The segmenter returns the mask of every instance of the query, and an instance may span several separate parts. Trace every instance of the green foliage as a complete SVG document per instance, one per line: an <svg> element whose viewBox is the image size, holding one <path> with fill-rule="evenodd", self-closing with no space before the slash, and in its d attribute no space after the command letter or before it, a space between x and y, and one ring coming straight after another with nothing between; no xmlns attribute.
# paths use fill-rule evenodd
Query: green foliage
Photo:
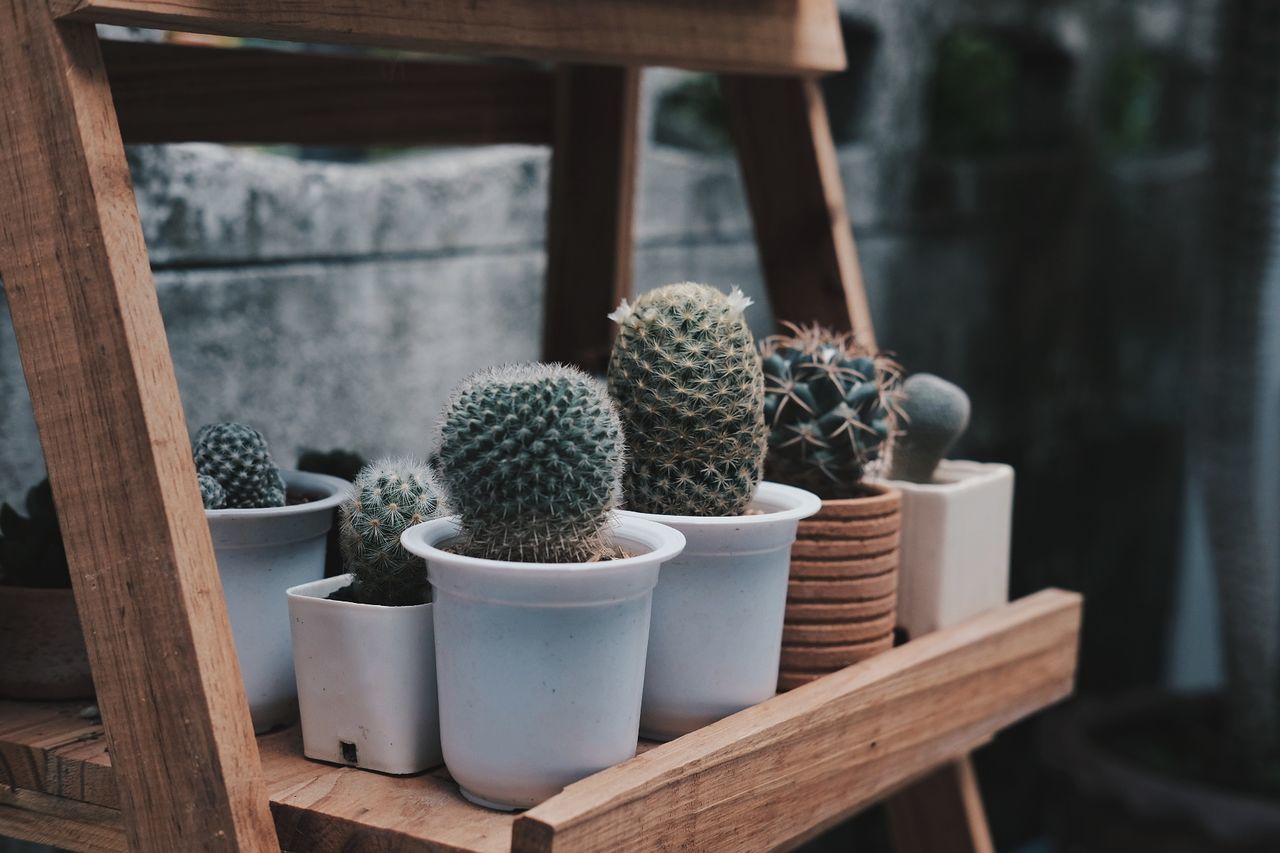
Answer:
<svg viewBox="0 0 1280 853"><path fill-rule="evenodd" d="M732 516L746 513L760 479L767 432L763 416L764 383L754 341L742 313L751 302L736 288L728 295L703 284L685 283L664 286L639 297L633 307L625 301L610 317L620 325L608 368L609 391L619 406L631 454L624 479L627 509L665 515Z"/></svg>
<svg viewBox="0 0 1280 853"><path fill-rule="evenodd" d="M860 346L852 334L834 332L819 326L801 327L787 324L793 333L769 337L761 345L766 386L765 415L769 429L768 478L807 489L829 499L857 496L858 484L871 464L879 460L894 430L896 393L900 368L889 358Z"/></svg>
<svg viewBox="0 0 1280 853"><path fill-rule="evenodd" d="M453 393L442 420L440 447L434 462L447 505L462 518L458 552L489 559L563 563L593 560L608 552L603 536L609 513L618 503L623 462L622 431L618 416L600 383L573 367L532 363L485 370L463 382Z"/></svg>
<svg viewBox="0 0 1280 853"><path fill-rule="evenodd" d="M270 454L264 437L259 431L247 425L231 422L224 422L203 426L197 435L193 453L197 471L216 480L225 490L225 508L259 508L284 506L285 502L285 483Z"/></svg>
<svg viewBox="0 0 1280 853"><path fill-rule="evenodd" d="M27 517L23 517L19 512L7 503L0 507L0 583L5 585L46 588L70 588L69 570L49 481L45 479L30 489L26 496Z"/></svg>
<svg viewBox="0 0 1280 853"><path fill-rule="evenodd" d="M922 373L911 376L903 384L900 404L902 430L894 444L890 478L918 483L929 483L933 481L935 469L967 427L970 414L970 402L968 396L961 388L937 376Z"/></svg>
<svg viewBox="0 0 1280 853"><path fill-rule="evenodd" d="M340 544L346 568L355 575L356 599L364 603L392 606L419 604L427 601L428 587L424 560L406 551L400 544L400 537L407 528L435 516L439 507L428 467L413 459L382 459L362 469L356 478L351 496L340 505Z"/></svg>
<svg viewBox="0 0 1280 853"><path fill-rule="evenodd" d="M226 494L220 483L212 477L204 474L197 474L197 479L203 505L206 510L225 508Z"/></svg>
<svg viewBox="0 0 1280 853"><path fill-rule="evenodd" d="M1014 134L1018 77L1017 59L1013 51L999 40L976 30L961 29L949 33L938 46L928 103L930 146L940 153L956 155L976 155L992 153L1008 148Z"/></svg>
<svg viewBox="0 0 1280 853"><path fill-rule="evenodd" d="M727 109L720 90L718 77L714 74L698 73L689 76L661 94L656 105L654 124L654 138L657 143L716 154L733 151L729 130Z"/></svg>

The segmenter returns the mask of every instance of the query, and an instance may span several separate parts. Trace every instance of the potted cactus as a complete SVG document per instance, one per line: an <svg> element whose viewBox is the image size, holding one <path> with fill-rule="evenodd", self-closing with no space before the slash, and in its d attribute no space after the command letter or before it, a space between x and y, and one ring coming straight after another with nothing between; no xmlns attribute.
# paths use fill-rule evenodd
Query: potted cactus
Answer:
<svg viewBox="0 0 1280 853"><path fill-rule="evenodd" d="M199 431L192 450L255 731L262 732L293 721L296 715L296 695L285 592L288 588L324 577L326 535L332 523L335 508L349 491L350 483L328 475L278 470L260 431L243 424L226 422L207 425Z"/></svg>
<svg viewBox="0 0 1280 853"><path fill-rule="evenodd" d="M359 470L352 493L340 505L339 541L346 574L289 588L288 599L304 750L306 757L394 774L416 773L441 763L432 613L424 561L404 549L399 540L405 530L437 515L437 497L426 465L411 459L382 459Z"/></svg>
<svg viewBox="0 0 1280 853"><path fill-rule="evenodd" d="M653 588L661 565L679 552L685 542L678 532L654 523L614 515L621 491L623 441L618 416L599 382L564 365L524 365L487 370L461 383L446 406L433 465L445 504L458 515L413 526L401 538L405 549L424 558L432 588L442 748L445 764L469 801L499 809L527 808L583 777L635 755Z"/></svg>
<svg viewBox="0 0 1280 853"><path fill-rule="evenodd" d="M760 360L743 313L750 303L735 287L728 295L706 285L685 283L659 287L609 315L620 325L608 368L609 391L619 406L630 450L625 479L626 516L659 521L684 533L685 552L665 566L655 592L641 725L645 737L664 740L679 736L775 695L791 547L799 520L819 510L819 498L801 489L760 481L767 432L763 414L764 386Z"/></svg>
<svg viewBox="0 0 1280 853"><path fill-rule="evenodd" d="M851 333L832 331L817 325L802 327L788 324L789 333L773 336L760 344L765 380L765 415L770 433L766 469L771 479L811 489L823 498L821 511L801 524L792 557L779 689L789 689L893 647L901 497L896 489L864 479L880 460L895 428L899 367L888 357L863 348Z"/></svg>
<svg viewBox="0 0 1280 853"><path fill-rule="evenodd" d="M1014 473L1009 465L950 460L944 458L968 425L970 406L968 396L958 386L930 374L915 374L903 383L901 432L894 444L888 482L902 493L902 530L897 623L913 638L953 624L1008 600L1009 561Z"/></svg>

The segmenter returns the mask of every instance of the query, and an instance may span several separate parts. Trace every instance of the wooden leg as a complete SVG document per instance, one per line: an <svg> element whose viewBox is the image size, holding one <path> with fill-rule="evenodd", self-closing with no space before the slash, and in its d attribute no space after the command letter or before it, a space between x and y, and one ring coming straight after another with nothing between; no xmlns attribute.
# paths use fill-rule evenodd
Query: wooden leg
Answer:
<svg viewBox="0 0 1280 853"><path fill-rule="evenodd" d="M208 530L200 502L182 409L95 30L91 24L54 24L46 2L0 0L0 267L57 505L79 613L83 623L131 849L165 851L278 850Z"/></svg>
<svg viewBox="0 0 1280 853"><path fill-rule="evenodd" d="M720 81L753 218L756 239L775 318L797 322L817 321L839 329L854 329L864 343L875 346L875 337L845 203L837 158L818 81L813 78L723 75Z"/></svg>
<svg viewBox="0 0 1280 853"><path fill-rule="evenodd" d="M607 316L631 290L633 201L634 195L639 75L637 68L572 65L558 68L548 236L548 252L543 351L546 360L574 363L591 372L605 370L614 333Z"/></svg>
<svg viewBox="0 0 1280 853"><path fill-rule="evenodd" d="M896 853L990 853L994 851L976 778L970 759L966 757L943 766L886 801L891 835Z"/></svg>

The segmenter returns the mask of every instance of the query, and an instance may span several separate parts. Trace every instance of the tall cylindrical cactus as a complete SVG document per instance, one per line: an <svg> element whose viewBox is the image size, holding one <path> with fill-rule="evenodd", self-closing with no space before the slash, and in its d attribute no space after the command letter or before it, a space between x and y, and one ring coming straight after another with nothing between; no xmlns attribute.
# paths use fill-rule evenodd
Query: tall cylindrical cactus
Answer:
<svg viewBox="0 0 1280 853"><path fill-rule="evenodd" d="M461 517L461 536L456 548L469 556L511 561L564 563L596 560L609 552L603 535L611 511L618 505L623 457L622 431L618 416L600 383L575 368L559 365L532 364L487 369L465 381L453 393L444 414L435 466L449 509Z"/></svg>
<svg viewBox="0 0 1280 853"><path fill-rule="evenodd" d="M427 599L428 587L424 560L405 551L400 542L401 534L409 527L434 516L437 511L437 498L427 465L412 459L382 459L360 470L350 496L340 507L339 535L345 568L355 576L355 594L361 602L389 606L420 604Z"/></svg>
<svg viewBox="0 0 1280 853"><path fill-rule="evenodd" d="M610 317L620 325L608 368L609 391L620 408L631 454L625 477L625 502L628 509L665 515L728 516L745 514L760 480L767 435L763 413L764 385L758 353L743 314L750 302L736 287L728 295L701 283L670 284L640 296L632 306L625 301Z"/></svg>
<svg viewBox="0 0 1280 853"><path fill-rule="evenodd" d="M283 506L286 500L285 483L268 449L264 436L254 428L241 423L223 422L206 425L198 431L193 451L197 473L211 477L221 485L225 493L224 507L229 508L262 508Z"/></svg>

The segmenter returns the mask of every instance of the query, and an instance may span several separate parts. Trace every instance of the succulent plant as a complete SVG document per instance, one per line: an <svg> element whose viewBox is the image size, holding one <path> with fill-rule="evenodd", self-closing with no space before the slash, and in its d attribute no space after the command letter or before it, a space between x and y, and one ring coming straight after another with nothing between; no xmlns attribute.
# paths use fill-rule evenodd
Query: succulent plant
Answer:
<svg viewBox="0 0 1280 853"><path fill-rule="evenodd" d="M356 477L352 493L339 507L341 551L347 570L354 574L357 599L365 603L393 606L419 604L427 600L428 587L424 560L406 551L400 544L401 534L409 527L436 515L439 506L428 466L414 459L382 459L364 467Z"/></svg>
<svg viewBox="0 0 1280 853"><path fill-rule="evenodd" d="M29 490L26 496L27 517L22 516L16 509L6 503L0 506L0 583L15 586L47 588L70 588L71 584L66 556L49 481L44 479Z"/></svg>
<svg viewBox="0 0 1280 853"><path fill-rule="evenodd" d="M772 336L760 344L766 383L765 415L769 428L768 477L777 481L803 487L831 499L857 496L860 492L859 482L881 455L895 428L899 366L891 359L860 346L852 333L835 332L817 325L802 327L786 323L791 333Z"/></svg>
<svg viewBox="0 0 1280 853"><path fill-rule="evenodd" d="M894 443L890 469L891 479L919 483L932 483L936 467L967 427L970 414L970 402L967 394L956 385L931 374L914 374L903 383L900 407L902 428Z"/></svg>
<svg viewBox="0 0 1280 853"><path fill-rule="evenodd" d="M461 534L455 548L461 553L482 558L528 562L581 562L596 559L609 553L603 534L611 511L619 501L624 452L619 417L600 383L575 368L561 365L532 364L487 369L466 380L453 392L442 419L440 447L433 461L446 504L461 518Z"/></svg>
<svg viewBox="0 0 1280 853"><path fill-rule="evenodd" d="M193 453L197 471L216 480L225 490L225 508L258 508L283 506L285 502L285 483L272 458L262 433L249 426L231 421L205 425L198 431Z"/></svg>
<svg viewBox="0 0 1280 853"><path fill-rule="evenodd" d="M211 476L204 474L197 474L197 479L203 505L206 510L225 508L226 492L219 482Z"/></svg>
<svg viewBox="0 0 1280 853"><path fill-rule="evenodd" d="M745 514L760 480L767 436L763 415L764 387L759 355L742 312L752 303L736 287L727 295L704 284L683 283L668 285L641 295L632 306L625 300L610 316L619 326L608 369L609 390L621 413L631 455L624 479L626 507L632 510L666 515L731 516Z"/></svg>

